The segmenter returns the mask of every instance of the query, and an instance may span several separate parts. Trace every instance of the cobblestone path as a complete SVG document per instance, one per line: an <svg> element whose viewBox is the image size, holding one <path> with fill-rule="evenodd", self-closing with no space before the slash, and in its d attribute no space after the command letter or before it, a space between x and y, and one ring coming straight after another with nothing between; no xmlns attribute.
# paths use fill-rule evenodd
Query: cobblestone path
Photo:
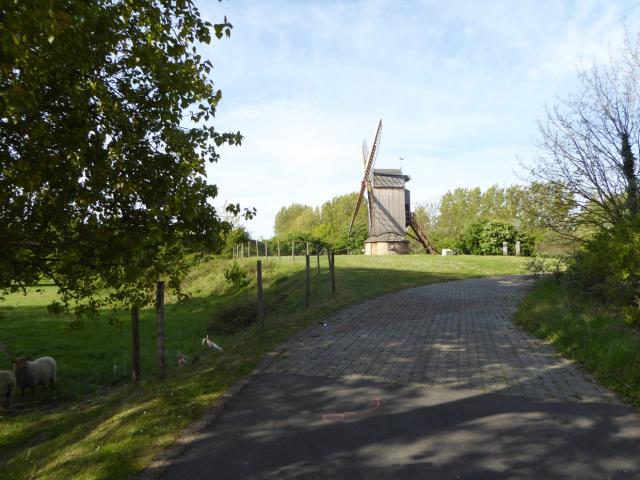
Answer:
<svg viewBox="0 0 640 480"><path fill-rule="evenodd" d="M614 395L568 361L556 354L552 347L531 336L512 323L512 316L531 283L523 276L468 280L428 285L387 295L349 307L290 340L284 353L273 362L267 371L349 379L367 378L385 382L408 384L421 384L452 389L467 389L521 396L542 400L577 402L618 403Z"/></svg>

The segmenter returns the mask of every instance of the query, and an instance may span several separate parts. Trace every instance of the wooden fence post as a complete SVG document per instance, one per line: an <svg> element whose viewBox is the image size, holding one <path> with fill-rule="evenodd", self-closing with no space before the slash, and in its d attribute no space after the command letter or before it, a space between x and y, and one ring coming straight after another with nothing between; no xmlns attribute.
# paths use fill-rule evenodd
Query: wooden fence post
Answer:
<svg viewBox="0 0 640 480"><path fill-rule="evenodd" d="M305 308L309 308L310 294L310 256L307 254L305 258L306 260L306 270L305 275L306 273L305 295Z"/></svg>
<svg viewBox="0 0 640 480"><path fill-rule="evenodd" d="M132 339L132 364L134 381L138 383L140 379L140 348L139 325L139 310L138 306L132 306L131 311Z"/></svg>
<svg viewBox="0 0 640 480"><path fill-rule="evenodd" d="M309 244L309 242L306 242L306 255L310 255Z"/></svg>
<svg viewBox="0 0 640 480"><path fill-rule="evenodd" d="M244 244L241 244L241 258L244 258Z"/></svg>
<svg viewBox="0 0 640 480"><path fill-rule="evenodd" d="M336 289L335 280L335 259L334 252L330 250L330 271L331 283L332 293L335 293Z"/></svg>
<svg viewBox="0 0 640 480"><path fill-rule="evenodd" d="M156 309L157 331L157 341L158 357L160 373L160 377L164 378L166 373L166 369L165 346L164 342L165 338L165 334L164 330L165 324L164 293L164 281L157 281Z"/></svg>
<svg viewBox="0 0 640 480"><path fill-rule="evenodd" d="M320 253L319 246L320 245L316 244L316 250L317 268L317 272L319 275L320 271Z"/></svg>
<svg viewBox="0 0 640 480"><path fill-rule="evenodd" d="M265 314L264 301L263 289L262 270L262 264L259 259L257 262L257 277L258 299L257 309L258 321L259 325L263 327Z"/></svg>

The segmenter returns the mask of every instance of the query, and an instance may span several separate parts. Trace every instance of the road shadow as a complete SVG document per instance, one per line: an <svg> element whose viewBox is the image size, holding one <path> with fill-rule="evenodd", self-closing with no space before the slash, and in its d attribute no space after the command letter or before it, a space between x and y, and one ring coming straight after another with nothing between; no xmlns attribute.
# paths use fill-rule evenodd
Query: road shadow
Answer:
<svg viewBox="0 0 640 480"><path fill-rule="evenodd" d="M544 402L522 397L412 385L397 385L366 380L353 381L277 373L260 375L233 401L223 415L209 425L160 478L168 479L313 478L521 478L570 479L637 478L639 470L640 426L633 410L627 406L577 403Z"/></svg>

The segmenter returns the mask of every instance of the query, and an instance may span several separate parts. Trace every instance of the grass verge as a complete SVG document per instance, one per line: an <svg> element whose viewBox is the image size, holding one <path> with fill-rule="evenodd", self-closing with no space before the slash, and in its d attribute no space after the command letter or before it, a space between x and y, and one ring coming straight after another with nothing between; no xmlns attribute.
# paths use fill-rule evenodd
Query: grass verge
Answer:
<svg viewBox="0 0 640 480"><path fill-rule="evenodd" d="M619 314L611 309L590 302L587 298L577 296L563 287L562 282L554 278L546 278L540 280L532 291L521 304L516 315L516 322L538 337L549 341L566 356L574 360L595 376L601 383L617 393L625 401L640 408L640 330L625 325Z"/></svg>
<svg viewBox="0 0 640 480"><path fill-rule="evenodd" d="M230 290L221 274L230 262L216 259L195 268L185 283L192 298L178 303L168 298L166 312L166 347L171 368L167 380L155 379L155 327L153 309L141 311L142 384L130 385L130 329L126 312L105 312L100 320L87 322L82 330L68 332L65 318L50 315L44 307L56 296L53 287L43 287L44 293L29 292L27 296L9 296L0 306L0 341L14 354L52 355L57 359L60 375L56 398L40 393L35 404L24 403L17 412L0 416L0 478L95 479L131 478L149 463L155 454L172 443L179 431L202 414L234 382L251 371L263 355L296 331L349 304L401 289L436 282L484 276L520 273L524 261L513 257L441 257L419 256L387 257L336 256L336 294L330 291L326 259L322 257L320 274L312 261L311 308L304 309L304 282L303 259L271 259L264 267L267 319L263 328L253 325L234 334L216 332L226 312L255 301L255 281L242 289ZM222 354L205 350L199 341L207 333L225 349ZM177 351L185 353L190 361L186 368L178 369L176 359ZM253 276L255 259L247 259L240 263ZM10 368L9 360L1 358L0 368Z"/></svg>

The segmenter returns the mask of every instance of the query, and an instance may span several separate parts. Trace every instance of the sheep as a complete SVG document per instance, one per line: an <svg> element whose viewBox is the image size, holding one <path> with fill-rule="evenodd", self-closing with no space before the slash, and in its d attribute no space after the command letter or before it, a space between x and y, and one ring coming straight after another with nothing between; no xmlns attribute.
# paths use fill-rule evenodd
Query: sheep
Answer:
<svg viewBox="0 0 640 480"><path fill-rule="evenodd" d="M30 388L33 395L37 386L42 384L45 388L49 383L53 389L56 376L57 365L55 360L51 357L42 357L32 361L25 357L18 357L14 364L14 372L17 384L21 389L24 398L26 388Z"/></svg>
<svg viewBox="0 0 640 480"><path fill-rule="evenodd" d="M0 370L0 398L4 398L6 406L6 408L10 408L11 400L16 387L16 377L12 371L4 370Z"/></svg>

